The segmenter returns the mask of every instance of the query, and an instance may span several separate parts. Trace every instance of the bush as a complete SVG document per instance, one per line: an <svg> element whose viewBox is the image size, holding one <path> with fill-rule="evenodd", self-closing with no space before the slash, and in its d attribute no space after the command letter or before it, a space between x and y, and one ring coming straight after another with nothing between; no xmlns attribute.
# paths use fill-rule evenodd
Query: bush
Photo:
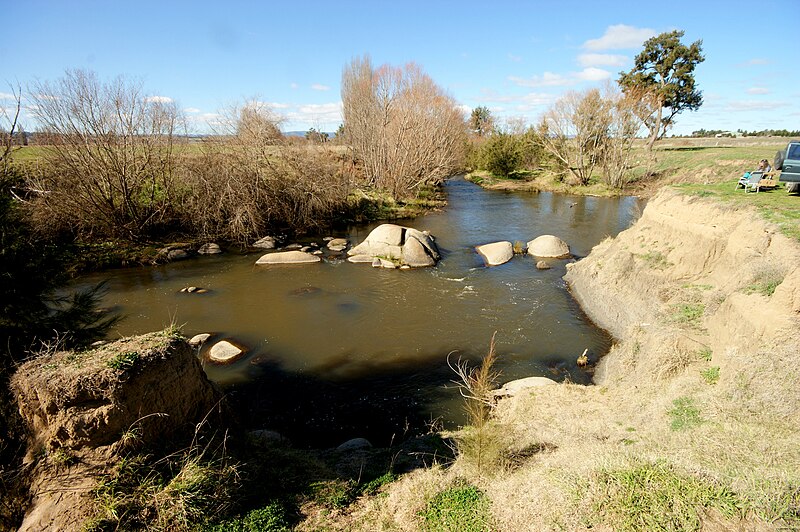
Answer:
<svg viewBox="0 0 800 532"><path fill-rule="evenodd" d="M481 159L485 169L496 175L507 177L513 172L519 169L523 156L523 145L519 136L502 132L495 132L488 139L482 148Z"/></svg>

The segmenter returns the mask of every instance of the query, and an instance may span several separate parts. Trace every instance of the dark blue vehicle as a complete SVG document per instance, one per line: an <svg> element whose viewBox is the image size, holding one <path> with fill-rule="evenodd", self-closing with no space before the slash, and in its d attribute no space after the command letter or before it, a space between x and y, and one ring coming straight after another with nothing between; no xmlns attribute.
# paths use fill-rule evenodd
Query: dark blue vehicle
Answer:
<svg viewBox="0 0 800 532"><path fill-rule="evenodd" d="M788 143L787 149L776 152L773 168L781 171L780 178L780 183L786 183L787 192L800 192L800 140L793 140Z"/></svg>

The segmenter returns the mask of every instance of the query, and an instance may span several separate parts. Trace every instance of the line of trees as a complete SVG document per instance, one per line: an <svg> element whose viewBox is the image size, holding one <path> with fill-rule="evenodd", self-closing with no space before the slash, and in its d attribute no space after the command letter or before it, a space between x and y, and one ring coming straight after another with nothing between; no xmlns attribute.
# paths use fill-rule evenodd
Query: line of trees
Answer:
<svg viewBox="0 0 800 532"><path fill-rule="evenodd" d="M704 60L701 40L687 46L680 43L683 31L671 31L648 39L630 71L621 73L616 85L608 85L602 90L594 88L581 92L569 92L557 100L543 115L535 129L511 135L494 127L494 119L487 107L477 107L472 112L469 123L475 146L470 153L469 163L474 168L485 169L499 175L510 175L515 172L534 170L537 165L546 164L558 175L568 176L577 185L588 185L596 174L609 186L622 189L630 180L634 142L642 130L648 131L646 149L651 151L656 140L664 137L679 113L698 109L702 103L702 93L695 87L694 68Z"/></svg>

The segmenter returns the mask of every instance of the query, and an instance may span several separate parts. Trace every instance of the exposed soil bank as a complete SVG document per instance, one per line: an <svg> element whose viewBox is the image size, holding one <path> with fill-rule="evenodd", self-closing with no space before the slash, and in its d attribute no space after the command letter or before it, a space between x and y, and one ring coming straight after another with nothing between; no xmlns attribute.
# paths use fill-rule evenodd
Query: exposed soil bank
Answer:
<svg viewBox="0 0 800 532"><path fill-rule="evenodd" d="M27 460L30 468L32 502L20 530L79 530L95 510L90 493L100 476L108 472L127 452L138 448L163 446L172 438L194 433L196 424L213 413L220 397L205 375L192 348L179 336L166 333L153 333L111 343L86 352L59 352L37 358L23 365L12 379L12 387L17 397L20 411L30 430Z"/></svg>
<svg viewBox="0 0 800 532"><path fill-rule="evenodd" d="M356 506L330 529L341 530L376 530L419 530L420 513L435 495L466 480L479 488L491 502L491 520L496 530L686 530L775 530L800 528L800 447L796 444L800 428L800 370L796 361L800 348L800 247L763 221L753 209L733 209L712 200L688 197L667 189L654 197L633 227L597 245L588 256L571 266L565 278L589 316L619 340L599 366L594 387L568 384L538 388L499 403L495 411L493 440L504 446L493 475L479 474L474 467L474 457L462 456L450 467L416 472L394 483L386 497Z"/></svg>

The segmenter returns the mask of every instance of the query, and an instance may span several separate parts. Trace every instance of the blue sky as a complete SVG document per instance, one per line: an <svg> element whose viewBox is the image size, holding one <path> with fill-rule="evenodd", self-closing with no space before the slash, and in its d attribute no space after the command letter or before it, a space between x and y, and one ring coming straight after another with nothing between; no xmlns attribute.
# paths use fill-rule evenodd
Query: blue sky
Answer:
<svg viewBox="0 0 800 532"><path fill-rule="evenodd" d="M564 92L597 86L628 69L646 37L673 29L685 30L685 44L702 38L706 61L698 66L695 77L706 101L699 112L679 115L673 133L684 134L697 129L800 129L800 74L797 38L800 0L620 2L564 1L535 2L365 1L242 2L238 1L70 1L0 0L4 34L0 42L0 105L8 105L8 82L26 85L35 80L54 80L73 68L93 70L106 80L121 75L141 80L149 95L171 98L184 110L193 130L202 132L222 108L251 98L270 103L285 120L283 130L335 130L340 122L340 80L342 68L354 57L369 53L374 64L416 62L466 110L485 104L500 118L520 117L532 124ZM27 130L35 129L26 116Z"/></svg>

